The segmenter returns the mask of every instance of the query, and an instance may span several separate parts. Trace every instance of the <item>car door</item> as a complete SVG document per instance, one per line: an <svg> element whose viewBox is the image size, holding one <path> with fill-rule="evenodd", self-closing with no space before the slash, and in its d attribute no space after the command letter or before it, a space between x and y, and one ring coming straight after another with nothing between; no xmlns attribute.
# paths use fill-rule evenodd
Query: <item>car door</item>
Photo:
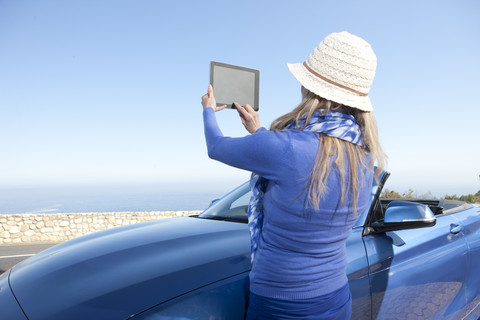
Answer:
<svg viewBox="0 0 480 320"><path fill-rule="evenodd" d="M352 295L352 308L353 312L352 319L359 320L371 320L372 318L371 309L370 284L368 271L369 271L368 262L365 253L365 249L362 240L362 234L363 228L354 227L350 236L347 241L347 251L348 263L346 272L348 277L350 290Z"/></svg>
<svg viewBox="0 0 480 320"><path fill-rule="evenodd" d="M376 233L364 232L363 239L368 260L372 305L372 319L455 319L462 313L465 306L465 275L467 270L468 256L466 243L460 222L454 215L444 214L436 217L436 225L431 227ZM381 218L382 212L377 210L366 224L371 223L375 220ZM381 208L380 204L377 199L377 207ZM368 230L368 224L364 230Z"/></svg>
<svg viewBox="0 0 480 320"><path fill-rule="evenodd" d="M389 173L384 173L378 184L374 181L371 192L368 208L360 214L357 223L353 226L351 234L347 240L346 244L348 263L346 272L349 282L349 286L352 296L352 319L359 320L372 320L371 293L369 275L369 267L363 239L363 234L364 226L373 203L377 200L383 185L388 177Z"/></svg>
<svg viewBox="0 0 480 320"><path fill-rule="evenodd" d="M446 208L445 212L455 217L461 224L460 229L466 240L468 248L468 262L466 266L465 280L464 284L466 293L466 310L463 314L468 315L467 319L480 319L480 233L480 207L471 205L466 203L461 203L453 201L444 201L448 203L441 204Z"/></svg>

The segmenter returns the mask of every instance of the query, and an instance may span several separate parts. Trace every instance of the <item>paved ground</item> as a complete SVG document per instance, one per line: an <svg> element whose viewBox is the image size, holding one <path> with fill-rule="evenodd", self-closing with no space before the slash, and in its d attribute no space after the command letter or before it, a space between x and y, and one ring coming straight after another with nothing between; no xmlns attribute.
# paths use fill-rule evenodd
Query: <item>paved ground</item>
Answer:
<svg viewBox="0 0 480 320"><path fill-rule="evenodd" d="M0 245L0 274L1 274L18 263L37 253L46 249L56 244L54 243L47 244L23 245Z"/></svg>

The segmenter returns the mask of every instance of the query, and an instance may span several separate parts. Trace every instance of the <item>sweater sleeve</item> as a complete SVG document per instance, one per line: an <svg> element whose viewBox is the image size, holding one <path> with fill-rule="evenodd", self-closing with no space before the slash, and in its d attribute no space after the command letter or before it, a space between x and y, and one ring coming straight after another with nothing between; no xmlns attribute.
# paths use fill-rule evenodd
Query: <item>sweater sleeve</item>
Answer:
<svg viewBox="0 0 480 320"><path fill-rule="evenodd" d="M231 166L246 170L251 171L271 180L276 180L285 170L288 164L286 155L291 148L288 137L277 132L268 131L262 127L253 134L239 138L225 137L218 126L216 119L214 110L211 108L205 108L203 114L205 135L209 157Z"/></svg>

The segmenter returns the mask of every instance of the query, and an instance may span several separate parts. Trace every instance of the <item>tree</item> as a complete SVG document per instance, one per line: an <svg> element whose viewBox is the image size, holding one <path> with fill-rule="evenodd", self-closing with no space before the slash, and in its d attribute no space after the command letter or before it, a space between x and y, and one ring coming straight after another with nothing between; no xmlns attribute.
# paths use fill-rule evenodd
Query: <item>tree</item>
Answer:
<svg viewBox="0 0 480 320"><path fill-rule="evenodd" d="M392 199L397 198L401 198L402 196L397 192L392 190L386 189L382 192L381 197L382 198L388 198Z"/></svg>
<svg viewBox="0 0 480 320"><path fill-rule="evenodd" d="M477 192L477 193L473 195L471 194L466 195L462 195L458 197L457 195L445 195L444 199L449 200L456 200L463 201L469 203L480 203L480 191Z"/></svg>
<svg viewBox="0 0 480 320"><path fill-rule="evenodd" d="M402 196L402 198L410 199L413 198L414 192L414 190L410 189L409 189L407 193L403 193Z"/></svg>
<svg viewBox="0 0 480 320"><path fill-rule="evenodd" d="M459 199L456 194L452 195L445 195L444 198L446 200L459 200Z"/></svg>
<svg viewBox="0 0 480 320"><path fill-rule="evenodd" d="M406 193L400 194L393 190L385 189L382 193L380 197L390 199L414 199L412 198L421 199L439 199L434 197L429 193L421 195L417 194L414 190L410 189ZM480 189L477 193L473 194L464 195L458 196L456 194L450 195L445 195L444 198L446 200L452 200L463 201L469 203L480 203Z"/></svg>

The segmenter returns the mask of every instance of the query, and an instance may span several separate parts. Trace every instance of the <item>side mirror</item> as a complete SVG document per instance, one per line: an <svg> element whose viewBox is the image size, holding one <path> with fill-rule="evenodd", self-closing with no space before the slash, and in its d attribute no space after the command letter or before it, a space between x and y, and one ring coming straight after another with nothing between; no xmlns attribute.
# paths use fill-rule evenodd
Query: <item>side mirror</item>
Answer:
<svg viewBox="0 0 480 320"><path fill-rule="evenodd" d="M371 225L376 233L399 230L429 227L436 225L436 217L427 205L406 201L391 201L385 211L384 223L376 222Z"/></svg>

